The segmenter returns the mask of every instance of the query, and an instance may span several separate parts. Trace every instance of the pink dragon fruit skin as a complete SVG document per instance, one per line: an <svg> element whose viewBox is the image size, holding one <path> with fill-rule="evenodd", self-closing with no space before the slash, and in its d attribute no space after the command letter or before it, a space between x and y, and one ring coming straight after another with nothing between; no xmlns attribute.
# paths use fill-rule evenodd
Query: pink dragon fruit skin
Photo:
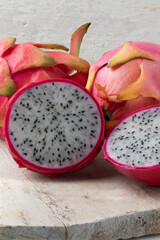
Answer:
<svg viewBox="0 0 160 240"><path fill-rule="evenodd" d="M4 123L5 113L7 109L7 104L11 96L15 94L15 92L21 88L26 84L30 82L38 82L47 79L53 78L70 79L76 81L85 86L87 81L89 68L90 66L88 62L83 59L79 58L79 53L81 42L91 23L86 23L76 30L73 34L71 39L70 48L70 53L63 52L57 51L47 51L45 52L38 48L51 49L59 49L65 51L69 49L62 45L58 44L43 44L30 42L26 43L15 44L16 38L7 38L0 40L0 111L0 138L3 138L3 127ZM78 71L73 74L74 70Z"/></svg>
<svg viewBox="0 0 160 240"><path fill-rule="evenodd" d="M92 91L92 93L97 100L101 106L105 115L107 116L109 120L114 121L115 123L127 114L140 108L156 104L160 102L160 83L159 79L160 71L160 45L152 43L142 42L135 42L132 41L124 43L124 45L108 52L97 62L92 65L89 72L89 76L88 81L86 87L89 91ZM111 124L112 126L115 124Z"/></svg>
<svg viewBox="0 0 160 240"><path fill-rule="evenodd" d="M4 128L0 127L0 138L4 139L2 138L4 138L3 133L3 129Z"/></svg>
<svg viewBox="0 0 160 240"><path fill-rule="evenodd" d="M104 157L105 155L104 159L107 163L109 161L116 169L124 175L130 178L144 183L148 185L160 185L160 163L158 159L158 163L150 166L141 166L141 167L130 165L126 165L117 161L111 157L110 153L107 149L107 146L110 138L112 134L112 132L116 131L116 128L121 128L120 126L124 124L125 120L126 121L132 117L134 118L136 114L140 113L141 112L149 111L153 109L155 111L159 109L160 109L160 104L156 105L148 106L132 112L124 117L117 123L114 126L106 138L103 145ZM133 134L137 134L139 139L141 139L141 134L138 132L132 134L132 135L129 139L128 137L128 142L133 139ZM152 148L150 141L145 141L145 139L142 139L143 141L147 143L149 148ZM132 128L131 129L127 128L127 132L135 130L135 132L137 131L136 130ZM152 158L156 158L156 154L152 153ZM158 127L157 122L155 120L156 124L156 128L155 128L157 131ZM142 154L148 154L143 149ZM145 125L146 128L146 124L142 125L144 124L141 125L142 129L144 125ZM148 131L152 131L154 129L152 129ZM153 117L150 113L151 118ZM158 145L158 140L157 142L157 147ZM123 146L124 148L127 146ZM125 135L124 131L123 134ZM138 145L140 145L139 142ZM118 137L120 136L119 134ZM127 161L127 156L126 159Z"/></svg>
<svg viewBox="0 0 160 240"><path fill-rule="evenodd" d="M2 138L4 138L3 135L3 127L2 127L4 122L3 119L5 118L5 114L7 109L6 108L8 101L9 98L6 96L0 96L0 138L4 139Z"/></svg>

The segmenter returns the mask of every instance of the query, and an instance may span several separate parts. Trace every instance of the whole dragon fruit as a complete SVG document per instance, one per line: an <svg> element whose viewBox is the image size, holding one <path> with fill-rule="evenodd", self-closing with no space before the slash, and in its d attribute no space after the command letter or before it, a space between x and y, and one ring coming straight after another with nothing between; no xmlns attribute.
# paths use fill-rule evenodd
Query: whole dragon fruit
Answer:
<svg viewBox="0 0 160 240"><path fill-rule="evenodd" d="M3 138L3 128L5 115L7 108L7 104L11 96L19 89L29 82L37 82L54 77L59 78L70 79L76 81L85 86L87 81L89 68L90 66L88 62L80 58L79 57L79 53L81 42L85 33L86 33L90 23L88 23L83 25L74 32L71 39L70 48L70 53L59 51L43 51L39 48L50 49L58 49L68 51L68 48L62 45L58 44L43 44L30 42L26 43L15 44L16 38L5 38L0 41L0 138ZM73 74L74 70L78 71Z"/></svg>
<svg viewBox="0 0 160 240"><path fill-rule="evenodd" d="M102 107L105 118L109 121L106 121L106 130L111 129L114 125L117 122L123 117L128 114L138 109L148 106L160 103L160 45L152 43L142 42L138 42L131 41L123 43L124 45L108 52L97 62L90 67L89 76L86 88L93 93L94 96Z"/></svg>

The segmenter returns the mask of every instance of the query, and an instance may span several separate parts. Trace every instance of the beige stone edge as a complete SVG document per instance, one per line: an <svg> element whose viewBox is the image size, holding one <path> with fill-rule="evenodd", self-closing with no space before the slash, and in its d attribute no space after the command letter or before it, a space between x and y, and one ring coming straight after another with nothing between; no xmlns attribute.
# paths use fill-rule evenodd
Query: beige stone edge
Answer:
<svg viewBox="0 0 160 240"><path fill-rule="evenodd" d="M152 234L156 234L160 233L160 209L155 209L146 211L138 212L130 212L123 215L110 218L98 221L84 224L68 226L67 229L67 239L65 240L110 240L127 239L133 237L138 237Z"/></svg>
<svg viewBox="0 0 160 240"><path fill-rule="evenodd" d="M127 239L133 237L138 237L152 234L156 234L160 233L160 209L154 209L150 210L141 212L130 212L120 216L113 217L108 219L100 220L100 222L97 218L97 221L84 224L66 226L67 230L67 235L66 233L66 229L62 227L43 227L34 226L36 227L19 226L13 227L15 226L0 226L0 239L7 240L52 240L110 240Z"/></svg>

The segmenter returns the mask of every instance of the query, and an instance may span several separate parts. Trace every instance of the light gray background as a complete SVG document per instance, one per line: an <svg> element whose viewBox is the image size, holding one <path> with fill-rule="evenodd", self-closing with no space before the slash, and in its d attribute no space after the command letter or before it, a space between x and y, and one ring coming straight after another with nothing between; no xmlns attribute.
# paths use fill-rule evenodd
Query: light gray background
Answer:
<svg viewBox="0 0 160 240"><path fill-rule="evenodd" d="M160 0L79 0L22 0L0 0L0 39L8 36L17 37L17 42L26 41L49 42L60 43L69 46L70 37L74 30L86 22L93 22L83 42L80 56L92 63L96 61L101 57L103 53L119 45L128 40L143 41L149 41L159 43L160 35Z"/></svg>
<svg viewBox="0 0 160 240"><path fill-rule="evenodd" d="M34 41L39 42L50 42L63 44L69 47L70 37L73 32L81 25L87 22L91 22L92 23L84 39L80 55L91 63L95 62L101 57L103 53L122 44L126 41L130 40L139 41L149 41L157 43L160 43L160 0L89 0L75 0L71 1L67 0L5 0L1 0L0 5L0 39L7 37L16 37L18 42ZM152 239L160 239L160 236L156 236ZM151 236L142 238L143 239L151 239Z"/></svg>

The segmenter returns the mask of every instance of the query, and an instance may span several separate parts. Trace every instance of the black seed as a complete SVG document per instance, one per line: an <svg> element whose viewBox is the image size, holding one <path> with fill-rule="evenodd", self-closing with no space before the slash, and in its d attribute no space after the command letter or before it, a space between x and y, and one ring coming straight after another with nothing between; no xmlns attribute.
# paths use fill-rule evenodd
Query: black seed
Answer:
<svg viewBox="0 0 160 240"><path fill-rule="evenodd" d="M38 120L37 118L33 123L35 124Z"/></svg>

